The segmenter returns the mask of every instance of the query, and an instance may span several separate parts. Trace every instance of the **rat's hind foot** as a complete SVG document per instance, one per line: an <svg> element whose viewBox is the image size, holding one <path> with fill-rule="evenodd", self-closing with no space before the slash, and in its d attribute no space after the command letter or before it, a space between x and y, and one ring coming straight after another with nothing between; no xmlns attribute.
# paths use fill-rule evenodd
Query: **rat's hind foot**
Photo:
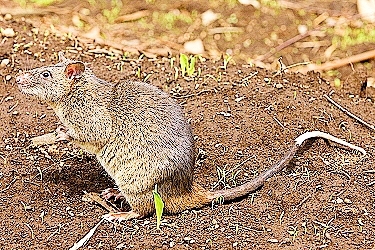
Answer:
<svg viewBox="0 0 375 250"><path fill-rule="evenodd" d="M124 195L117 189L112 188L108 188L104 190L103 190L101 194L101 195L104 199L108 200L114 197L115 202L116 201L120 199L120 198L124 198L125 199Z"/></svg>
<svg viewBox="0 0 375 250"><path fill-rule="evenodd" d="M136 218L140 218L141 216L141 215L132 211L128 211L130 212L120 212L110 213L103 215L103 218L109 221L117 221L122 222L120 221L128 220Z"/></svg>
<svg viewBox="0 0 375 250"><path fill-rule="evenodd" d="M56 132L56 141L62 141L67 140L68 142L71 138L67 133L67 131L65 127L61 126L60 126L56 129L55 134Z"/></svg>

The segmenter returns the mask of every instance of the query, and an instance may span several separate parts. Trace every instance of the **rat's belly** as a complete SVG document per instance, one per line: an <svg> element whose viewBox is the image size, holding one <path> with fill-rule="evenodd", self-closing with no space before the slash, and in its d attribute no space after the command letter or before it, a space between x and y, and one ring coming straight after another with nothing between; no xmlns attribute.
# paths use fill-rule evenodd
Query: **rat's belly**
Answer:
<svg viewBox="0 0 375 250"><path fill-rule="evenodd" d="M99 148L95 145L91 143L84 142L73 140L74 143L89 153L94 154L96 155L99 151Z"/></svg>

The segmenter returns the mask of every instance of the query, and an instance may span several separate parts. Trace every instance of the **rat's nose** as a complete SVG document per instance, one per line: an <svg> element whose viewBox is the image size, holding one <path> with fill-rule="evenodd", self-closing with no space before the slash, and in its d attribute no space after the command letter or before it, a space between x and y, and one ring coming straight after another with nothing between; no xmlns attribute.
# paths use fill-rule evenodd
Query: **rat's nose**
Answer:
<svg viewBox="0 0 375 250"><path fill-rule="evenodd" d="M27 82L27 80L30 75L29 73L23 73L25 74L21 74L16 77L16 82L17 84L21 84L25 82L26 80Z"/></svg>

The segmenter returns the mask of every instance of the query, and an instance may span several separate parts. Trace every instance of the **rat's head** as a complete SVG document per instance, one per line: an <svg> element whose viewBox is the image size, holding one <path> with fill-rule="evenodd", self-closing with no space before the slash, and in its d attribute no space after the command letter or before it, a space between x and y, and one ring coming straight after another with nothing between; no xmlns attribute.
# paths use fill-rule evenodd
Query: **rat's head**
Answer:
<svg viewBox="0 0 375 250"><path fill-rule="evenodd" d="M85 70L85 64L79 61L75 61L65 58L63 53L59 52L59 62L55 65L41 67L18 74L16 78L16 82L22 93L34 96L46 102L57 102L65 95L69 94L75 81L83 77Z"/></svg>

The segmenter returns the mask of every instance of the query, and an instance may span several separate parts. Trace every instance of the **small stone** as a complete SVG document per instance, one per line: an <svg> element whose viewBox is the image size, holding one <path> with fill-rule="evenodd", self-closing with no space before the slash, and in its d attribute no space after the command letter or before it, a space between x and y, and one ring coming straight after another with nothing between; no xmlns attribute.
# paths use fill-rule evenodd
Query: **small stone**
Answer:
<svg viewBox="0 0 375 250"><path fill-rule="evenodd" d="M89 10L91 9L83 8L81 10L80 8L80 12L79 10L80 14L87 16L89 16L91 11Z"/></svg>
<svg viewBox="0 0 375 250"><path fill-rule="evenodd" d="M271 82L270 81L270 79L266 77L265 76L264 81L267 83Z"/></svg>
<svg viewBox="0 0 375 250"><path fill-rule="evenodd" d="M204 48L203 41L201 39L197 39L195 40L186 42L184 45L184 50L189 53L196 54L203 54L204 52Z"/></svg>
<svg viewBox="0 0 375 250"><path fill-rule="evenodd" d="M283 242L286 243L292 242L291 241L291 239L287 237L288 238L284 238Z"/></svg>
<svg viewBox="0 0 375 250"><path fill-rule="evenodd" d="M192 239L189 237L184 237L184 239L183 240L187 242L188 242Z"/></svg>
<svg viewBox="0 0 375 250"><path fill-rule="evenodd" d="M3 68L7 66L10 62L10 60L6 58L2 60L0 64L0 68Z"/></svg>
<svg viewBox="0 0 375 250"><path fill-rule="evenodd" d="M20 113L17 111L15 111L11 114L14 115L18 115Z"/></svg>
<svg viewBox="0 0 375 250"><path fill-rule="evenodd" d="M352 201L350 199L346 198L344 199L344 203L348 204L352 204Z"/></svg>
<svg viewBox="0 0 375 250"><path fill-rule="evenodd" d="M305 25L298 25L298 29L297 27L299 34L304 34L308 31L308 27Z"/></svg>
<svg viewBox="0 0 375 250"><path fill-rule="evenodd" d="M1 34L6 37L14 37L15 35L15 33L13 29L11 28L7 28L2 30L1 29Z"/></svg>
<svg viewBox="0 0 375 250"><path fill-rule="evenodd" d="M6 15L5 13L4 20L8 21L12 19L12 15L8 13Z"/></svg>
<svg viewBox="0 0 375 250"><path fill-rule="evenodd" d="M202 13L201 19L202 17L202 23L204 26L208 26L209 25L213 22L217 20L220 16L220 14L215 13L210 9L206 11L207 12Z"/></svg>
<svg viewBox="0 0 375 250"><path fill-rule="evenodd" d="M239 4L240 3L244 5L251 5L256 8L258 9L262 6L261 5L257 0L239 0Z"/></svg>
<svg viewBox="0 0 375 250"><path fill-rule="evenodd" d="M118 249L125 248L126 246L126 244L125 243L121 243L115 247Z"/></svg>
<svg viewBox="0 0 375 250"><path fill-rule="evenodd" d="M331 236L329 232L326 232L325 235L326 238L330 240L332 240Z"/></svg>
<svg viewBox="0 0 375 250"><path fill-rule="evenodd" d="M13 77L11 75L7 75L5 78L6 81L8 81Z"/></svg>
<svg viewBox="0 0 375 250"><path fill-rule="evenodd" d="M26 207L25 205L25 210L32 210L32 206L28 205Z"/></svg>
<svg viewBox="0 0 375 250"><path fill-rule="evenodd" d="M169 245L171 248L175 246L175 242L171 241L169 244Z"/></svg>
<svg viewBox="0 0 375 250"><path fill-rule="evenodd" d="M39 33L39 29L37 28L32 28L31 30L33 33L37 35Z"/></svg>
<svg viewBox="0 0 375 250"><path fill-rule="evenodd" d="M343 202L344 201L340 198L337 198L336 203L339 204Z"/></svg>
<svg viewBox="0 0 375 250"><path fill-rule="evenodd" d="M237 247L238 243L239 242L234 242L232 245L233 247Z"/></svg>
<svg viewBox="0 0 375 250"><path fill-rule="evenodd" d="M277 243L280 242L276 239L269 239L268 242L273 243Z"/></svg>
<svg viewBox="0 0 375 250"><path fill-rule="evenodd" d="M278 89L284 88L283 87L283 85L279 83L278 85L277 83L275 87Z"/></svg>
<svg viewBox="0 0 375 250"><path fill-rule="evenodd" d="M74 215L74 214L71 208L68 206L67 208L66 206L66 211L69 215L73 217Z"/></svg>

